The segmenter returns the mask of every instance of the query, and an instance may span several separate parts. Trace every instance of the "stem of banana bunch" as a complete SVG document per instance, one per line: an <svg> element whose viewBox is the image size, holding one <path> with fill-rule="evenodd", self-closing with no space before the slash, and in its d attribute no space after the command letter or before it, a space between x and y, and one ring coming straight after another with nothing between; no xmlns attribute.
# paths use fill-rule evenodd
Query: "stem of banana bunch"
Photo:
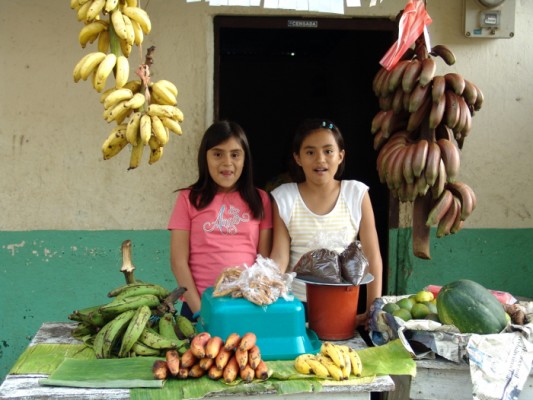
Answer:
<svg viewBox="0 0 533 400"><path fill-rule="evenodd" d="M134 272L135 268L134 264L132 263L132 259L131 240L125 240L122 244L121 248L122 254L122 266L120 271L124 274L127 285L128 284L134 283L136 280L134 276Z"/></svg>
<svg viewBox="0 0 533 400"><path fill-rule="evenodd" d="M412 241L413 253L416 257L427 260L431 259L430 252L430 227L426 225L427 217L431 209L432 200L431 197L431 191L429 191L423 196L417 196L413 204L412 221Z"/></svg>
<svg viewBox="0 0 533 400"><path fill-rule="evenodd" d="M111 15L109 18L109 25L110 48L110 53L114 53L116 57L123 55L120 45L120 39L117 35L112 22L111 19ZM114 73L116 76L116 73L114 69Z"/></svg>
<svg viewBox="0 0 533 400"><path fill-rule="evenodd" d="M136 71L136 74L140 77L141 81L141 87L140 92L145 95L146 100L143 106L142 111L146 112L151 101L151 97L149 89L151 76L150 73L150 67L153 63L152 53L155 51L155 46L150 46L147 51L144 63L140 65Z"/></svg>

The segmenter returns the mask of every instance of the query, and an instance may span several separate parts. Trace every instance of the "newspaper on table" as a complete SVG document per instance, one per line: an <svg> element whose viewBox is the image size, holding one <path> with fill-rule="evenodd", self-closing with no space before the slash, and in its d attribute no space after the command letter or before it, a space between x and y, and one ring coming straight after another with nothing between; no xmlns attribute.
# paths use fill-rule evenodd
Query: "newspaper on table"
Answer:
<svg viewBox="0 0 533 400"><path fill-rule="evenodd" d="M475 334L462 334L453 325L445 325L429 320L416 320L404 321L381 310L384 304L409 296L385 296L375 301L372 307L370 325L370 337L376 346L398 338L415 359L435 359L437 355L456 363L468 363L473 387L473 400L518 400L525 383L529 376L533 365L533 302L519 302L526 310L528 324L524 325L509 324L504 331L498 334L481 335Z"/></svg>

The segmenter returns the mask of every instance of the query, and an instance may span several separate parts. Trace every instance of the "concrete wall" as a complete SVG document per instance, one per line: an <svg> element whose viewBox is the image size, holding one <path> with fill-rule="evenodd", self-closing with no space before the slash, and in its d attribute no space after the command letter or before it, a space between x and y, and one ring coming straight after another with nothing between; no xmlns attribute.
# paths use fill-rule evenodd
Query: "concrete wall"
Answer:
<svg viewBox="0 0 533 400"><path fill-rule="evenodd" d="M0 94L0 170L2 174L0 237L0 311L4 321L0 333L0 377L6 373L42 322L64 319L75 308L101 301L109 289L123 281L116 271L120 266L120 243L132 238L143 279L175 286L168 265L168 233L164 230L175 198L174 190L196 179L195 156L200 137L213 116L213 42L212 19L215 15L317 15L312 13L266 10L261 7L210 7L204 2L186 4L186 0L151 0L146 3L154 27L146 38L143 49L155 44L153 76L174 81L180 90L178 106L185 112L184 136L172 136L161 161L149 167L146 161L136 170L128 171L128 149L109 161L102 160L100 148L112 127L103 120L99 96L88 82L73 83L72 68L89 49L80 49L77 37L82 25L64 0L0 0ZM404 227L392 232L389 260L392 283L402 290L413 291L428 283L439 284L459 276L472 267L483 284L502 283L494 289L519 290L518 294L533 297L523 284L531 272L531 242L533 186L529 177L533 147L530 131L533 120L533 55L531 39L533 32L533 2L516 0L515 38L494 40L468 39L462 35L462 0L427 2L433 22L429 29L433 44L445 43L455 51L458 63L440 72L459 72L483 89L487 102L474 119L474 127L462 151L461 179L471 185L478 196L478 206L462 232L450 238L432 239L432 264L409 258L409 230ZM348 8L346 17L394 16L406 5L404 0L384 0L376 7ZM133 52L129 62L135 66L144 55ZM491 264L497 251L497 260L512 260L507 264ZM515 279L487 279L487 276L519 277L520 283Z"/></svg>

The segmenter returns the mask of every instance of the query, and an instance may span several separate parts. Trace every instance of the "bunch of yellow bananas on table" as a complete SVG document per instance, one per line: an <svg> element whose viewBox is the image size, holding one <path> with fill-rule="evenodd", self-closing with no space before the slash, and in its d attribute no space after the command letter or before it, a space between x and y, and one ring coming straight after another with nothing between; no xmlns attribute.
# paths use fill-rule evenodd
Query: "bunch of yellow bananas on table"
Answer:
<svg viewBox="0 0 533 400"><path fill-rule="evenodd" d="M319 354L302 354L296 357L294 361L294 366L297 372L304 374L313 374L320 378L337 380L337 381L350 379L350 377L359 377L362 372L362 364L356 350L346 345L340 345L325 341L321 346Z"/></svg>
<svg viewBox="0 0 533 400"><path fill-rule="evenodd" d="M116 125L102 144L102 153L105 160L112 158L129 144L131 149L128 169L138 168L146 145L150 151L148 163L153 164L162 157L164 147L170 139L170 131L182 135L181 123L185 120L183 113L177 106L178 89L171 81L163 79L151 83L149 68L153 46L148 50L146 61L136 71L139 79L130 80L130 69L129 58L133 46L141 46L145 37L152 29L150 18L146 11L138 6L137 0L70 0L70 7L76 11L78 21L85 23L79 34L79 42L82 48L96 41L97 49L87 54L78 61L73 70L73 78L75 82L90 80L94 89L101 94L100 101L104 107L103 117L108 123L115 122ZM109 82L110 75L114 75L114 83Z"/></svg>

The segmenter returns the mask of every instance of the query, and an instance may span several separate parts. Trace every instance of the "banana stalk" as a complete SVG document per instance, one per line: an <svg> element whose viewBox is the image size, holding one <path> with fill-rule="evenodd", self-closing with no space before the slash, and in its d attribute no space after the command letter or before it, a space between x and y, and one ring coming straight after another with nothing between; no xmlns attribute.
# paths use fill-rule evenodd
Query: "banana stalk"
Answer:
<svg viewBox="0 0 533 400"><path fill-rule="evenodd" d="M124 274L127 285L135 282L134 272L135 268L132 262L131 247L131 240L125 240L122 244L121 248L123 261L122 266L120 270Z"/></svg>

